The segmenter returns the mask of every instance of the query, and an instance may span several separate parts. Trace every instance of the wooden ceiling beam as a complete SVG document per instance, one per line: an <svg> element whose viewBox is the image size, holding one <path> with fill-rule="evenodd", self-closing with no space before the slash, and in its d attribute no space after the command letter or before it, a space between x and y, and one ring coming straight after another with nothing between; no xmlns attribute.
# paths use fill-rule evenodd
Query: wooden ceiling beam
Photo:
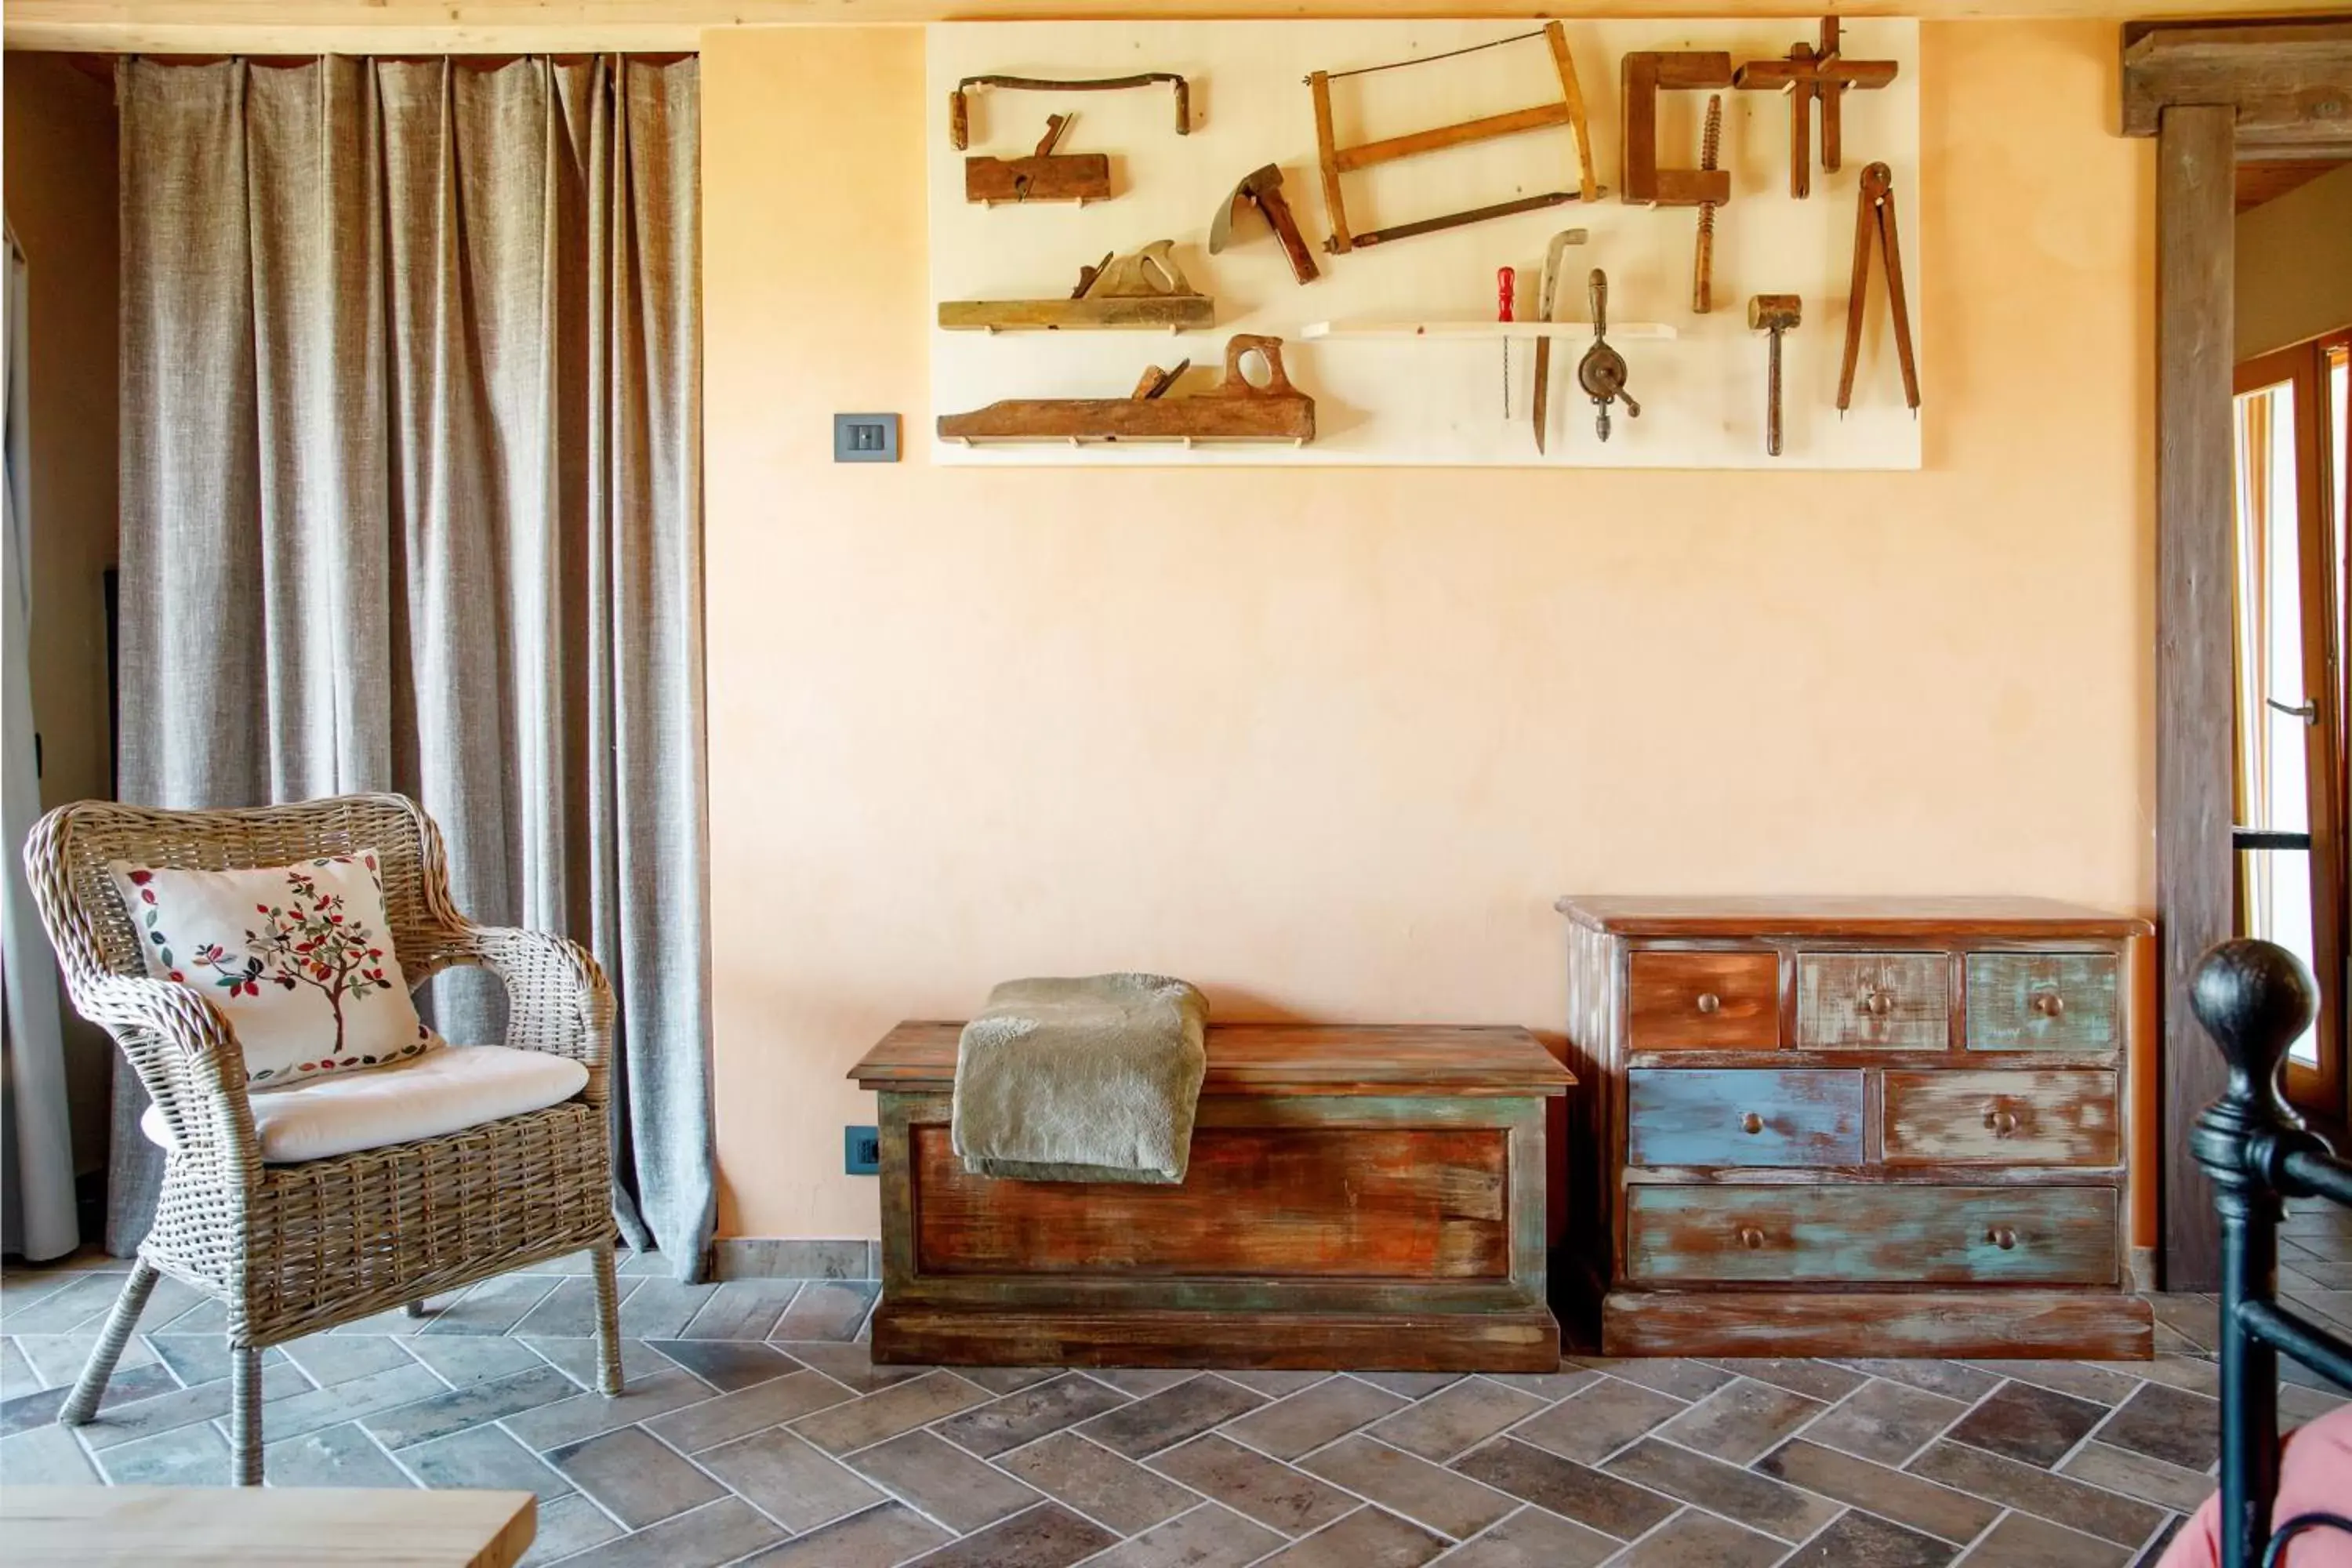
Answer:
<svg viewBox="0 0 2352 1568"><path fill-rule="evenodd" d="M2240 160L2291 155L2298 149L2338 148L2352 136L2352 14L2226 23L2137 21L2126 24L2122 32L2122 130L2128 136L2155 136L2165 107L2231 106L2235 148Z"/></svg>
<svg viewBox="0 0 2352 1568"><path fill-rule="evenodd" d="M7 48L115 53L502 53L576 50L673 51L695 49L705 29L757 25L900 25L948 21L1067 19L1124 20L1477 17L1548 17L1564 15L1684 17L1695 13L1814 20L1822 0L9 0L0 22ZM1837 7L1842 16L1916 16L1923 19L2092 17L2113 15L2113 0L1849 0ZM2155 0L2141 9L2158 16L2190 16L2229 0ZM2263 10L2290 15L2318 14L2343 0L2264 0Z"/></svg>

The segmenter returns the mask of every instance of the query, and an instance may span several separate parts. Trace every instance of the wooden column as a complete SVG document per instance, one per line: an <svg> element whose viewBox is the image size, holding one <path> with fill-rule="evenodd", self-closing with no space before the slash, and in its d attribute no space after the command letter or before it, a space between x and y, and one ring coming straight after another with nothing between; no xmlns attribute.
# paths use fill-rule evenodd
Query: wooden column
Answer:
<svg viewBox="0 0 2352 1568"><path fill-rule="evenodd" d="M2158 889L2163 962L2163 1168L2164 1289L2210 1291L2220 1279L2219 1224L2209 1183L2197 1164L2180 1154L2196 1116L2223 1092L2225 1063L2188 1005L2187 984L2203 951L2231 934L2233 922L2232 653L2232 452L2234 108L2225 105L2165 107L2160 112L2158 157Z"/></svg>

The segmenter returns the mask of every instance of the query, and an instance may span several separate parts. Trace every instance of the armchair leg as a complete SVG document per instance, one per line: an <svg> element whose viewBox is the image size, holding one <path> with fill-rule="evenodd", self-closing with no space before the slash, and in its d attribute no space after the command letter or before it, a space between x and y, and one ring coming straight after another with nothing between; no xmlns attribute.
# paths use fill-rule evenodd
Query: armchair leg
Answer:
<svg viewBox="0 0 2352 1568"><path fill-rule="evenodd" d="M263 1481L260 1351L259 1347L232 1347L231 1465L230 1485L260 1486Z"/></svg>
<svg viewBox="0 0 2352 1568"><path fill-rule="evenodd" d="M425 1316L425 1301L422 1299L409 1300L404 1304L404 1312L408 1319L421 1319Z"/></svg>
<svg viewBox="0 0 2352 1568"><path fill-rule="evenodd" d="M95 1415L108 1383L158 1279L158 1271L142 1259L137 1262L111 1310L103 1331L58 1417L60 1424L70 1426L85 1425Z"/></svg>
<svg viewBox="0 0 2352 1568"><path fill-rule="evenodd" d="M599 1389L604 1395L617 1395L625 1391L617 1310L617 1288L614 1245L609 1240L593 1249L592 1261L597 1303L600 1363Z"/></svg>

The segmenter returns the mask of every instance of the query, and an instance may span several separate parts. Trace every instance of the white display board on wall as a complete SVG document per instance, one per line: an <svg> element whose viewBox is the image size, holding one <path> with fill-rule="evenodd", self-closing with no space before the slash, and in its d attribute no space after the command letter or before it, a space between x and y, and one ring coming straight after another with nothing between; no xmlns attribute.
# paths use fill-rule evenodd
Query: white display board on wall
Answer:
<svg viewBox="0 0 2352 1568"><path fill-rule="evenodd" d="M1790 197L1789 100L1777 91L1725 89L1721 160L1733 196L1717 214L1712 312L1690 310L1696 209L1633 206L1620 201L1620 60L1628 51L1725 50L1735 63L1780 58L1815 31L1810 21L1564 21L1587 110L1602 196L1329 257L1308 76L1416 58L1428 62L1333 81L1335 135L1343 146L1560 100L1559 79L1542 37L1434 59L1540 26L1518 21L940 24L928 28L930 309L945 300L1067 298L1082 267L1166 237L1192 288L1213 298L1217 326L1202 332L932 332L931 407L944 416L1009 398L1125 397L1146 365L1194 362L1171 398L1214 385L1233 333L1281 337L1290 379L1317 400L1317 440L1305 447L964 446L933 439L935 462L975 465L1299 464L1906 469L1920 465L1921 421L1906 407L1879 268L1874 264L1852 410L1834 408L1863 167L1891 166L1914 346L1923 348L1916 23L1864 18L1844 23L1845 58L1896 62L1891 86L1844 94L1843 170L1814 169L1810 200ZM1531 320L1548 241L1564 227L1588 232L1567 254L1555 318L1587 322L1587 273L1607 271L1610 320L1642 416L1617 408L1604 445L1574 374L1590 336L1557 337L1551 352L1549 454L1537 453L1530 419L1534 340L1499 340L1302 338L1309 322L1495 321L1497 268L1517 268L1518 317ZM1559 127L1445 150L1344 176L1349 225L1355 233L1576 185L1574 138ZM1051 112L1075 115L1056 152L1108 153L1114 195L1104 203L983 205L964 200L966 152L1013 158L1032 153ZM1215 212L1242 175L1274 162L1322 275L1302 287L1255 216L1237 219L1237 243L1212 258L1206 245ZM975 89L967 152L950 144L949 98L959 79L990 74L1084 79L1148 71L1181 72L1190 83L1192 131L1176 136L1171 89L1062 93ZM1799 294L1804 320L1784 342L1783 456L1765 454L1766 343L1746 327L1750 295ZM1696 167L1706 93L1659 96L1660 163ZM1619 323L1670 326L1671 340L1617 336Z"/></svg>

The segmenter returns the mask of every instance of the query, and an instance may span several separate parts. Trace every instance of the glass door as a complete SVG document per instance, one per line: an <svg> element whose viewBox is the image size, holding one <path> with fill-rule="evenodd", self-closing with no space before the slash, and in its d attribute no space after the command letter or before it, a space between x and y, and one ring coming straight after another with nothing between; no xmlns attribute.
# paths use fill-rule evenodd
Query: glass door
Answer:
<svg viewBox="0 0 2352 1568"><path fill-rule="evenodd" d="M2345 805L2352 791L2346 754L2347 481L2352 471L2347 449L2347 333L2253 360L2238 367L2235 404L2235 713L2239 931L2281 943L2302 955L2321 984L2321 1016L2289 1055L2287 1087L2291 1099L2335 1122L2347 1121L2347 882Z"/></svg>

